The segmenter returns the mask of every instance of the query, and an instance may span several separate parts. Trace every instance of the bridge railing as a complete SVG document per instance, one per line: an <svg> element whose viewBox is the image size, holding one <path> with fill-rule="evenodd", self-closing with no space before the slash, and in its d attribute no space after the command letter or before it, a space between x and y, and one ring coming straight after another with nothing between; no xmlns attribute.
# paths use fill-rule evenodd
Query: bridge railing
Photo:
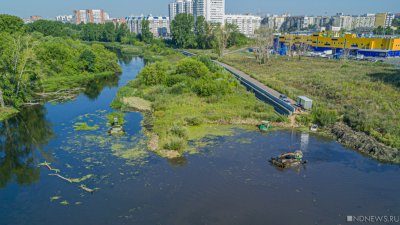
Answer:
<svg viewBox="0 0 400 225"><path fill-rule="evenodd" d="M225 70L226 70L232 74L238 79L249 87L264 95L268 98L276 105L282 108L290 114L294 113L296 109L292 106L283 101L270 93L254 84L233 71L225 67L224 66Z"/></svg>

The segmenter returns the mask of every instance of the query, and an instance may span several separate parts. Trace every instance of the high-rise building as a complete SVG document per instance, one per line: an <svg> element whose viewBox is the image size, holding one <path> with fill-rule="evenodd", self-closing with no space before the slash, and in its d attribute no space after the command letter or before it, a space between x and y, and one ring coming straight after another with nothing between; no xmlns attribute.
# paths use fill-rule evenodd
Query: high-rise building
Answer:
<svg viewBox="0 0 400 225"><path fill-rule="evenodd" d="M55 19L57 21L65 23L71 23L73 20L73 16L71 15L58 15L60 16L56 16Z"/></svg>
<svg viewBox="0 0 400 225"><path fill-rule="evenodd" d="M177 0L174 2L169 4L169 16L172 21L176 16L177 14L184 13L189 14L193 14L193 1L191 0Z"/></svg>
<svg viewBox="0 0 400 225"><path fill-rule="evenodd" d="M396 16L392 13L377 13L375 16L375 27L388 27L392 26L392 23L395 17Z"/></svg>
<svg viewBox="0 0 400 225"><path fill-rule="evenodd" d="M157 17L150 15L148 16L137 16L139 17L134 16L126 17L126 21L129 29L131 33L132 32L137 34L141 34L142 30L142 21L144 20L148 20L149 22L149 26L150 30L153 34L154 37L167 37L170 33L170 21L169 17L163 17L161 16Z"/></svg>
<svg viewBox="0 0 400 225"><path fill-rule="evenodd" d="M225 15L225 0L195 0L194 7L194 13L196 17L201 16L205 17L205 19L209 22L214 23L218 23L222 24L224 23Z"/></svg>
<svg viewBox="0 0 400 225"><path fill-rule="evenodd" d="M109 21L109 16L104 10L98 9L92 9L88 10L75 10L74 13L74 20L76 24L78 24L85 23L83 24L90 23L102 24L105 23L108 19Z"/></svg>
<svg viewBox="0 0 400 225"><path fill-rule="evenodd" d="M249 37L253 36L256 30L261 27L261 22L262 18L258 16L248 15L225 15L225 23L228 23L237 25L240 32L244 34Z"/></svg>

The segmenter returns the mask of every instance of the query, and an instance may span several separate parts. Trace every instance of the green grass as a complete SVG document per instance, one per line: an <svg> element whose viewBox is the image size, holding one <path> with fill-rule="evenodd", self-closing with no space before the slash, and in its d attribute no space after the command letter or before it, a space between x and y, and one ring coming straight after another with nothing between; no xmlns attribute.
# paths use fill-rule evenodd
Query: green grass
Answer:
<svg viewBox="0 0 400 225"><path fill-rule="evenodd" d="M6 120L7 119L18 113L18 110L14 108L10 107L6 107L4 108L0 108L0 121Z"/></svg>
<svg viewBox="0 0 400 225"><path fill-rule="evenodd" d="M383 143L396 148L400 148L400 79L400 70L386 64L354 61L344 62L333 60L314 58L303 58L299 61L296 57L288 61L286 57L277 57L265 65L259 65L252 54L242 52L228 55L223 58L224 62L244 71L265 84L295 99L300 95L305 95L313 99L316 105L338 112L338 119L343 121L356 130L362 131L373 136Z"/></svg>

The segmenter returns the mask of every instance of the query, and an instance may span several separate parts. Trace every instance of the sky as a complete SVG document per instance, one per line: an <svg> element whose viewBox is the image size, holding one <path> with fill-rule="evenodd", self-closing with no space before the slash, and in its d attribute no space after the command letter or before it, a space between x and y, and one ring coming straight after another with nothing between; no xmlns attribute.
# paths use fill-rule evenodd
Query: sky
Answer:
<svg viewBox="0 0 400 225"><path fill-rule="evenodd" d="M0 0L0 14L10 14L26 18L32 15L39 15L48 18L52 18L58 15L63 15L72 14L73 9L103 9L109 13L111 17L123 17L131 15L151 14L156 15L168 15L168 3L175 0ZM289 13L292 15L333 15L339 12L352 15L368 13L385 12L400 12L400 0L226 0L226 13L250 13L263 15L267 13L276 14Z"/></svg>

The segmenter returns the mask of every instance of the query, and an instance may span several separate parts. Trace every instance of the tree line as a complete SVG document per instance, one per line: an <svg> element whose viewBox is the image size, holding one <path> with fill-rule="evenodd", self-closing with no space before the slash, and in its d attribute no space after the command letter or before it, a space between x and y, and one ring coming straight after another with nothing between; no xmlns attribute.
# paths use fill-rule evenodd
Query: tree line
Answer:
<svg viewBox="0 0 400 225"><path fill-rule="evenodd" d="M63 37L61 33L52 37L52 30L43 30L44 33L40 32L36 32L30 33L31 25L24 25L23 21L18 17L7 15L0 15L0 107L3 108L9 106L18 108L28 101L32 100L37 92L42 92L46 91L47 84L52 80L53 89L70 88L62 86L67 84L63 82L64 80L70 82L75 77L84 78L96 74L107 72L113 73L118 72L120 68L117 63L117 57L114 53L110 52L102 45L97 44L89 45L83 43L79 40L75 40L67 36Z"/></svg>

